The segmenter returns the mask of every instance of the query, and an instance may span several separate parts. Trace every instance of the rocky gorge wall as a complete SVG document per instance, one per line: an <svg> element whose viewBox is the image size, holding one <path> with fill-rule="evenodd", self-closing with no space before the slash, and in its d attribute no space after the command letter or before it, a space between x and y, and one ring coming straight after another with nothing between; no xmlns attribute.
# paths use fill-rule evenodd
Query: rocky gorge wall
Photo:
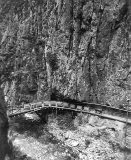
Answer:
<svg viewBox="0 0 131 160"><path fill-rule="evenodd" d="M28 0L20 2L14 4L17 6L11 8L5 19L5 21L1 23L1 30L2 34L1 47L2 54L9 54L14 62L15 63L9 62L8 67L13 66L11 77L12 81L9 85L15 84L16 92L15 97L18 93L33 96L33 99L49 99L49 95L55 90L56 91L64 96L79 100L85 100L89 102L93 102L105 104L107 103L117 107L122 104L126 104L128 99L130 99L131 90L130 77L130 2L123 0L100 0L58 0L54 1L50 0L45 0L33 1ZM9 18L10 23L6 23Z"/></svg>

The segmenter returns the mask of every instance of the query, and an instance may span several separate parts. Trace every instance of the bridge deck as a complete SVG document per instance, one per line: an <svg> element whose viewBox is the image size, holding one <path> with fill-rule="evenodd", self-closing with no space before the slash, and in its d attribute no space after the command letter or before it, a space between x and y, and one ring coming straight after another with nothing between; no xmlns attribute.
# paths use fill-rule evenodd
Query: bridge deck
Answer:
<svg viewBox="0 0 131 160"><path fill-rule="evenodd" d="M104 105L97 104L93 103L77 103L73 104L64 102L48 101L44 101L42 102L38 102L34 103L26 104L21 108L18 107L20 106L14 107L17 108L13 110L8 112L8 115L10 118L16 116L27 113L35 112L50 108L60 109L64 110L68 110L76 112L80 112L90 114L104 118L113 120L118 121L125 123L131 124L131 111L128 112L129 117L128 118L128 122L126 117L127 115L127 110L120 109Z"/></svg>

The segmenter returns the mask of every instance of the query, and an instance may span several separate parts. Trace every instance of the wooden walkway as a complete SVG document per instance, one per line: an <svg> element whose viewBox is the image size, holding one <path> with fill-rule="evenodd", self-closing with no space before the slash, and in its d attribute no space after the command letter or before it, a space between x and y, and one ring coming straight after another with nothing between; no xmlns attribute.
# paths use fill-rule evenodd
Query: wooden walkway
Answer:
<svg viewBox="0 0 131 160"><path fill-rule="evenodd" d="M38 112L48 109L65 110L71 111L74 112L80 112L89 114L101 117L102 118L110 119L115 121L119 121L124 123L131 124L131 111L123 110L125 109L120 109L109 106L99 104L91 103L87 103L83 102L75 103L59 102L55 101L45 101L41 102L37 102L33 103L25 104L22 106L16 106L12 108L13 109L8 111L8 115L10 118L16 116L18 116L22 114L34 112ZM128 120L127 117L127 111L128 113Z"/></svg>

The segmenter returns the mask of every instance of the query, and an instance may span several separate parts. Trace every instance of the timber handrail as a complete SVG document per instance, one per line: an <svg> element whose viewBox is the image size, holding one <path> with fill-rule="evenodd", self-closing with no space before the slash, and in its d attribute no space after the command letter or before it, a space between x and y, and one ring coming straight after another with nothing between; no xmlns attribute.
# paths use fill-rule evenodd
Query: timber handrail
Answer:
<svg viewBox="0 0 131 160"><path fill-rule="evenodd" d="M127 113L127 111L125 110L112 107L104 105L92 103L80 102L82 103L71 103L73 102L69 103L65 102L49 101L44 101L40 102L35 102L27 104L24 105L23 109L20 110L20 112L17 112L9 114L8 115L10 118L16 116L27 113L36 112L44 109L51 108L68 110L76 112L81 112L86 113L104 118L118 121L125 123L131 124L131 120L126 121L126 119L118 116L114 116L107 114L99 113L95 113L97 109L97 107L100 108L102 108L102 111L107 109L114 110L114 109L119 112L119 111L122 112ZM70 105L74 105L74 108L71 108ZM128 113L131 113L131 111L128 110ZM86 111L86 108L89 108L89 110L87 109ZM58 105L62 104L61 105L61 106ZM94 110L95 112L92 111Z"/></svg>

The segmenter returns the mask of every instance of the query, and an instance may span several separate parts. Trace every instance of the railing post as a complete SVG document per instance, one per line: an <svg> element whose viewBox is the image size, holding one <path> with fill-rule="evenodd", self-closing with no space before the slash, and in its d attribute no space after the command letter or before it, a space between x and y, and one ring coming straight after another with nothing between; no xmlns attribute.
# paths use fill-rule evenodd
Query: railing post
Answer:
<svg viewBox="0 0 131 160"><path fill-rule="evenodd" d="M74 118L74 113L75 112L71 111L72 119Z"/></svg>
<svg viewBox="0 0 131 160"><path fill-rule="evenodd" d="M126 112L127 110L126 117L126 122L125 135L125 148L126 146L126 142L127 130L128 118L128 113L129 115L128 111L129 113L130 100L131 99L127 99L128 105L126 107Z"/></svg>
<svg viewBox="0 0 131 160"><path fill-rule="evenodd" d="M12 115L13 113L13 104L12 106Z"/></svg>
<svg viewBox="0 0 131 160"><path fill-rule="evenodd" d="M57 102L56 104L56 119L57 117Z"/></svg>

